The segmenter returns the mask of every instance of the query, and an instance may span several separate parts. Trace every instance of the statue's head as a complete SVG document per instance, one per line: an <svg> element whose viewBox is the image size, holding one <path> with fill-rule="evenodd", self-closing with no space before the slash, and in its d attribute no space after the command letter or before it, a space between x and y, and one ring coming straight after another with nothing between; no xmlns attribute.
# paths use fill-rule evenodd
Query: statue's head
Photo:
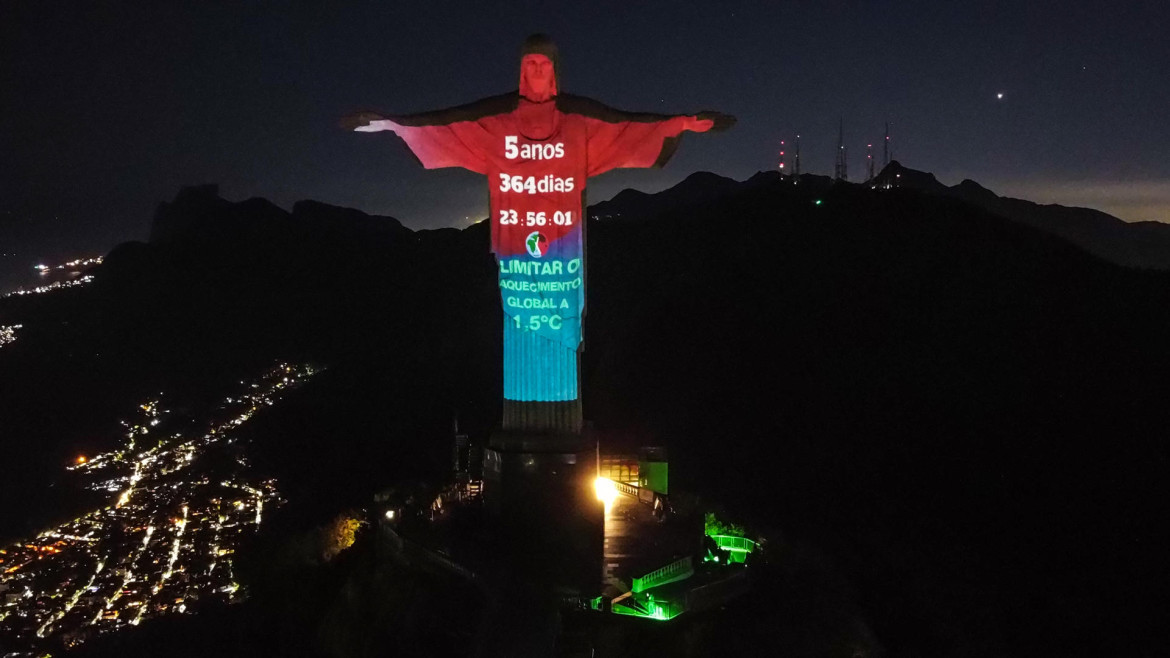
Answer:
<svg viewBox="0 0 1170 658"><path fill-rule="evenodd" d="M559 57L556 45L546 34L533 34L525 40L521 52L520 95L529 100L537 102L547 101L558 94L559 70Z"/></svg>

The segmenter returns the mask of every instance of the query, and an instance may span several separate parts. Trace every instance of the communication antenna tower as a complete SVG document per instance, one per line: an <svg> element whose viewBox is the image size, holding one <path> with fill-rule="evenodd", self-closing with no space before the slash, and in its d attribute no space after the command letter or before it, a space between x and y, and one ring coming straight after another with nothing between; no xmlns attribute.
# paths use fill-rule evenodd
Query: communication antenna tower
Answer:
<svg viewBox="0 0 1170 658"><path fill-rule="evenodd" d="M847 169L847 156L843 138L843 118L839 124L839 136L834 173L834 180L848 180Z"/></svg>
<svg viewBox="0 0 1170 658"><path fill-rule="evenodd" d="M883 169L890 163L889 153L890 140L889 127L889 123L888 120L885 124L885 134L883 146Z"/></svg>
<svg viewBox="0 0 1170 658"><path fill-rule="evenodd" d="M867 181L871 181L875 178L873 152L872 144L867 144L866 158L867 164Z"/></svg>
<svg viewBox="0 0 1170 658"><path fill-rule="evenodd" d="M800 135L797 133L795 141L794 165L793 169L794 175L798 180L801 174L800 159Z"/></svg>
<svg viewBox="0 0 1170 658"><path fill-rule="evenodd" d="M781 140L781 144L780 148L778 168L781 174L787 173L785 166L785 152L786 146L784 140Z"/></svg>

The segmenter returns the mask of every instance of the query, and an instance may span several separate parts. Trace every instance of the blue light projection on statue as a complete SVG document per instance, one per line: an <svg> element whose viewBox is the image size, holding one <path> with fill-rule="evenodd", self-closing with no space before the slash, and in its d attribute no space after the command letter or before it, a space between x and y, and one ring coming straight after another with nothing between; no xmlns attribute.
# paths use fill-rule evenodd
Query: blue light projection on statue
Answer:
<svg viewBox="0 0 1170 658"><path fill-rule="evenodd" d="M578 398L578 349L581 344L581 327L584 305L584 286L582 231L579 222L554 243L538 228L525 237L526 253L499 258L499 283L504 313L504 393L506 399L524 401L568 401Z"/></svg>

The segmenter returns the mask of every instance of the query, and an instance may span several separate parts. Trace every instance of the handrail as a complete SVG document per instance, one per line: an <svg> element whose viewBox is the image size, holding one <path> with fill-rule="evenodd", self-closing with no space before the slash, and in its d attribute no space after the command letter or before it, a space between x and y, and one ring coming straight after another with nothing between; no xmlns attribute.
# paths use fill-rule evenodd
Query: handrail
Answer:
<svg viewBox="0 0 1170 658"><path fill-rule="evenodd" d="M616 488L620 493L637 498L638 496L638 487L619 481L613 481Z"/></svg>
<svg viewBox="0 0 1170 658"><path fill-rule="evenodd" d="M745 537L730 535L710 535L718 547L725 550L740 552L753 552L757 546L756 542Z"/></svg>
<svg viewBox="0 0 1170 658"><path fill-rule="evenodd" d="M660 585L690 577L694 572L693 564L691 556L687 556L640 577L633 578L632 592L638 593Z"/></svg>

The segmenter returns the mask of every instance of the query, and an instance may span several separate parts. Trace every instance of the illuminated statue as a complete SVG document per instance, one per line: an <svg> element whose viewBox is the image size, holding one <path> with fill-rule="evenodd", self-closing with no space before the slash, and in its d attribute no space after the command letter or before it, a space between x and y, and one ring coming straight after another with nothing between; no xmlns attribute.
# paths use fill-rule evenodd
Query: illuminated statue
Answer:
<svg viewBox="0 0 1170 658"><path fill-rule="evenodd" d="M582 342L582 322L585 310L584 197L586 179L614 168L643 168L663 165L672 154L683 131L703 132L732 126L734 118L714 113L675 116L622 112L586 98L559 94L559 58L555 44L545 35L533 35L523 44L518 91L439 111L400 116L364 112L345 118L343 127L361 132L393 131L404 140L425 168L462 167L488 176L490 196L491 248L499 263L499 283L504 315L504 431L574 435L581 430L578 358Z"/></svg>

